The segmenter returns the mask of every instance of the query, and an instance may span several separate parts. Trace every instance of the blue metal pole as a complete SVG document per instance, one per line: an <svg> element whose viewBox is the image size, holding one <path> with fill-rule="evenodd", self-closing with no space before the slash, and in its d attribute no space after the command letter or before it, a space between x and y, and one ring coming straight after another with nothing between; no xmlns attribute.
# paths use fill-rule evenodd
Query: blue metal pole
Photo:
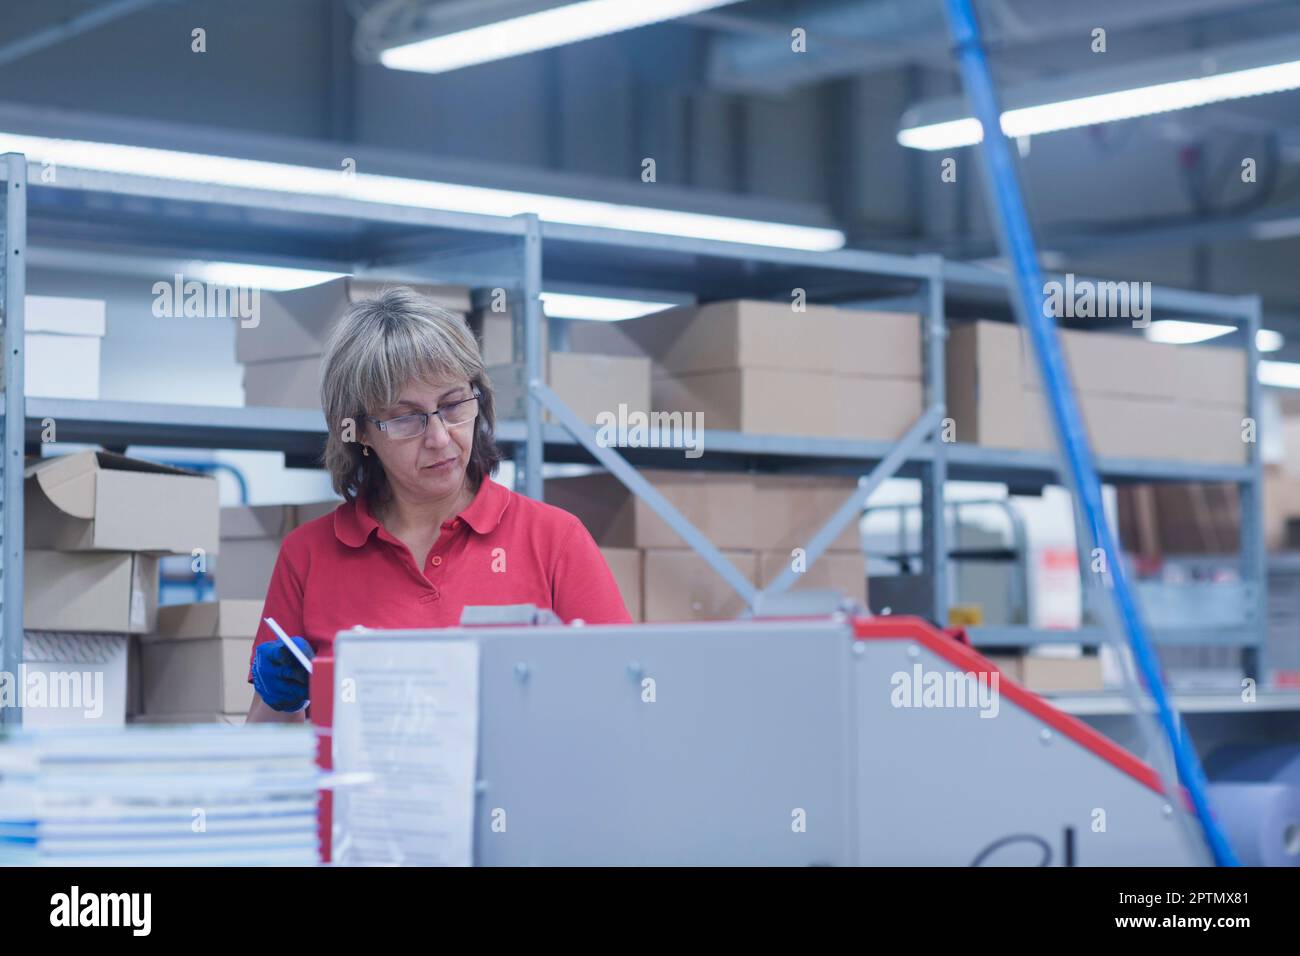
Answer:
<svg viewBox="0 0 1300 956"><path fill-rule="evenodd" d="M1022 324L1031 336L1063 455L1094 546L1101 547L1115 602L1139 671L1155 703L1159 724L1169 741L1179 776L1187 791L1207 843L1218 865L1238 866L1236 856L1215 821L1207 799L1205 775L1181 722L1173 711L1156 656L1137 607L1122 559L1104 514L1100 483L1055 329L1044 310L1045 293L1034 240L1007 140L1001 133L999 104L970 0L944 0L970 106L985 130L981 145L988 179L989 201L994 204L1002 249L1013 268L1017 294L1012 297Z"/></svg>

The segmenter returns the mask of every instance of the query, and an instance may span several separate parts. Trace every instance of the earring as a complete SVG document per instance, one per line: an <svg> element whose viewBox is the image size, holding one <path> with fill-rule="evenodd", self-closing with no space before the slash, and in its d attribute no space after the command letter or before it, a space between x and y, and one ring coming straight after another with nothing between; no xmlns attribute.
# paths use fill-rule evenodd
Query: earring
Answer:
<svg viewBox="0 0 1300 956"><path fill-rule="evenodd" d="M369 457L370 453L370 449L369 446L363 446L363 456Z"/></svg>

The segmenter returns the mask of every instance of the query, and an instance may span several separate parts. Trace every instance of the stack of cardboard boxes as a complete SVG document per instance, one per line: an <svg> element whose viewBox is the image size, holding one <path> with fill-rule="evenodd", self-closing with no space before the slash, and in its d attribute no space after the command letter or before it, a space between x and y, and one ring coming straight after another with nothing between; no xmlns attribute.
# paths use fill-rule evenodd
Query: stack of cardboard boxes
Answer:
<svg viewBox="0 0 1300 956"><path fill-rule="evenodd" d="M24 390L27 396L95 400L100 397L100 359L101 343L106 331L106 304L99 300L29 295L25 297Z"/></svg>
<svg viewBox="0 0 1300 956"><path fill-rule="evenodd" d="M855 479L717 474L648 470L642 474L758 588L769 584L789 565L799 570L795 589L834 589L853 600L866 604L866 572L855 525L846 529L814 564L804 564L798 552L857 486ZM634 620L651 622L734 618L745 609L741 598L645 504L608 473L550 480L545 483L545 500L578 516L601 547Z"/></svg>
<svg viewBox="0 0 1300 956"><path fill-rule="evenodd" d="M1177 346L1150 342L1139 336L1060 329L1060 339L1093 448L1099 456L1218 463L1244 463L1248 454L1242 431L1246 405L1245 353L1242 349L1208 346ZM956 425L956 440L1004 448L1043 451L1055 446L1036 361L1016 324L979 321L953 327L947 345L947 408Z"/></svg>
<svg viewBox="0 0 1300 956"><path fill-rule="evenodd" d="M219 555L214 568L218 600L160 608L155 629L141 638L142 715L136 720L149 723L212 722L243 723L254 694L247 679L250 656L268 586L284 535L306 521L332 512L338 501L296 505L243 506L220 508Z"/></svg>
<svg viewBox="0 0 1300 956"><path fill-rule="evenodd" d="M102 685L102 693L92 707L29 706L24 719L30 724L118 724L141 710L139 664L128 636L147 634L156 627L160 555L208 556L217 550L218 487L215 480L178 469L103 452L86 452L34 461L27 467L25 484L24 657L28 675L40 674L51 688L59 681L66 689L85 679L91 688Z"/></svg>
<svg viewBox="0 0 1300 956"><path fill-rule="evenodd" d="M262 295L257 322L241 322L236 335L236 358L244 367L245 405L316 409L320 406L319 387L321 360L331 328L352 303L374 295L386 286L402 284L344 277L303 289ZM470 307L469 291L461 286L411 285L436 304L463 317Z"/></svg>
<svg viewBox="0 0 1300 956"><path fill-rule="evenodd" d="M741 432L888 441L899 437L919 418L923 404L921 332L918 316L811 305L798 312L787 302L734 300L693 307L683 307L609 325L578 323L570 330L570 346L650 358L652 363L651 404L656 412L692 412L702 416L702 428Z"/></svg>
<svg viewBox="0 0 1300 956"><path fill-rule="evenodd" d="M340 502L335 500L302 504L223 507L220 513L220 556L215 569L216 589L219 598L263 601L284 536L306 522L333 512Z"/></svg>
<svg viewBox="0 0 1300 956"><path fill-rule="evenodd" d="M141 638L141 680L143 691L143 713L136 722L149 723L243 723L254 694L247 680L252 645L262 607L262 600L224 600L164 607L159 610L155 631Z"/></svg>
<svg viewBox="0 0 1300 956"><path fill-rule="evenodd" d="M544 315L539 326L542 334L543 376L550 389L584 422L594 424L602 412L617 415L621 404L629 412L648 412L651 407L651 363L646 357L632 354L606 354L599 349L566 351L549 350L548 322ZM521 419L525 416L526 380L523 362L516 360L512 317L505 313L482 311L475 318L482 357L494 390L498 420ZM549 411L543 413L543 422L556 421Z"/></svg>

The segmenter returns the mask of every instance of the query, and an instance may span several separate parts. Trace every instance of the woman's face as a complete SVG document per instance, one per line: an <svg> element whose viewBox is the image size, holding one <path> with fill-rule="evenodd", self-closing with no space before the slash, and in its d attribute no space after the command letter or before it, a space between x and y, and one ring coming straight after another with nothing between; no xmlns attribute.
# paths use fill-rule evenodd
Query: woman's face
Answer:
<svg viewBox="0 0 1300 956"><path fill-rule="evenodd" d="M430 415L427 426L422 434L404 438L393 436L394 427L384 430L367 420L364 439L379 458L395 493L408 500L434 500L458 494L463 486L473 443L477 415L457 425L447 426L440 416ZM390 407L373 412L373 417L382 421L439 409L473 397L471 386L466 380L439 380L411 382L400 391L398 401ZM455 419L478 407L473 402L450 411L449 417Z"/></svg>

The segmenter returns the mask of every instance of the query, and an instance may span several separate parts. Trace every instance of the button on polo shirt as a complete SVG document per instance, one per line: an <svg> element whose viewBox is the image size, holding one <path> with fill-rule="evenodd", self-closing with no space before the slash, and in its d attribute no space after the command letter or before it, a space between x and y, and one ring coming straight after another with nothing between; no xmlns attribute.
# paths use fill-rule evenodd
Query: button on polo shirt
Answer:
<svg viewBox="0 0 1300 956"><path fill-rule="evenodd" d="M457 626L464 606L531 603L552 610L565 622L580 618L589 623L631 623L614 578L593 539L577 518L559 508L520 495L488 478L483 480L470 505L458 517L443 523L422 569L418 567L409 549L372 516L363 498L342 504L333 512L298 527L284 539L268 590L262 617L272 617L291 635L305 637L317 653L331 649L335 633L358 625L378 629L421 629ZM276 638L263 621L259 627L254 646Z"/></svg>

